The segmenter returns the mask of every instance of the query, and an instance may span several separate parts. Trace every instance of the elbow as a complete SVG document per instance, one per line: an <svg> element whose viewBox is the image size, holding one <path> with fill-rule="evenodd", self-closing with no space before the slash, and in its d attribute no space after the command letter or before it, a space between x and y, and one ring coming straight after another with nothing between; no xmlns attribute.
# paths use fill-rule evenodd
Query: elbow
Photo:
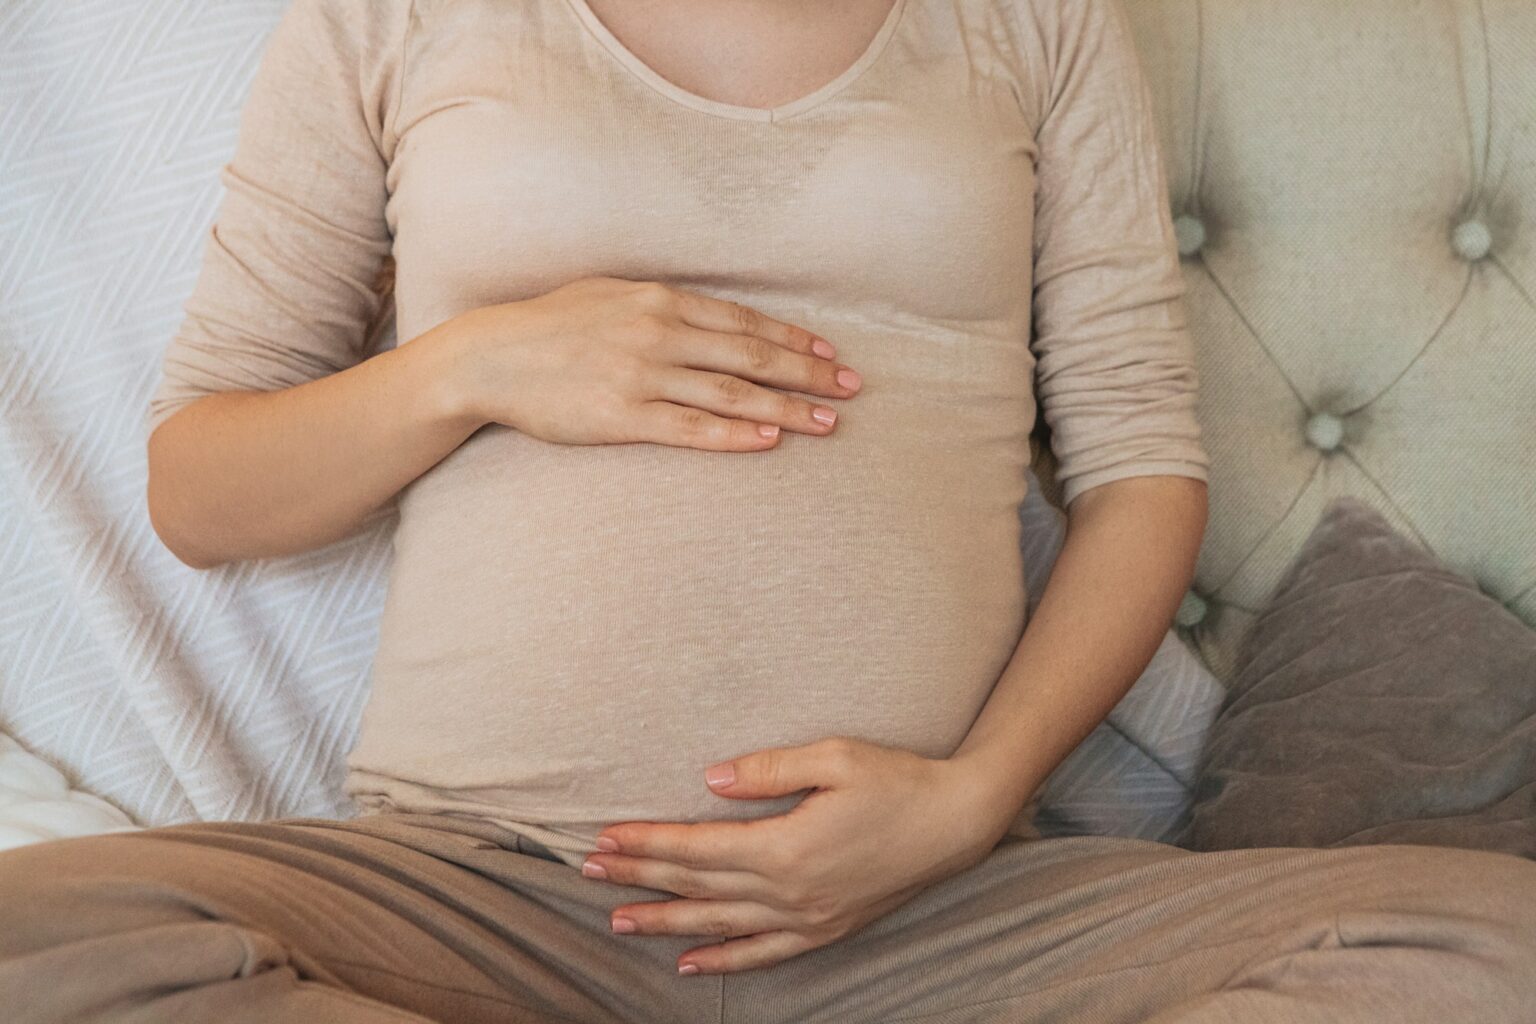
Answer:
<svg viewBox="0 0 1536 1024"><path fill-rule="evenodd" d="M198 570L206 570L215 568L225 563L217 562L206 562L189 557L176 548L172 548L167 542L164 546L184 565L191 569Z"/></svg>
<svg viewBox="0 0 1536 1024"><path fill-rule="evenodd" d="M198 552L188 543L174 524L175 520L166 510L167 503L152 481L146 488L146 505L151 528L163 547L185 566L195 570L205 570L215 568L224 563L220 560L208 557Z"/></svg>
<svg viewBox="0 0 1536 1024"><path fill-rule="evenodd" d="M152 531L162 544L176 559L189 568L199 570L216 568L226 562L198 550L188 537L193 532L184 525L190 517L186 510L188 503L182 490L172 485L173 474L168 471L166 464L167 458L163 437L157 442L163 431L157 430L150 438L147 449L147 476L144 494L146 511Z"/></svg>

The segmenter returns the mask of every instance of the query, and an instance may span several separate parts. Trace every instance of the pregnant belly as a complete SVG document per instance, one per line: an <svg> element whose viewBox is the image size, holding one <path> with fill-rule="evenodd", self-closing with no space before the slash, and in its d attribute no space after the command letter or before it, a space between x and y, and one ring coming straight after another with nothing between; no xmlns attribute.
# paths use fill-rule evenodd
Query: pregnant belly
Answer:
<svg viewBox="0 0 1536 1024"><path fill-rule="evenodd" d="M349 758L349 791L411 806L400 794L432 794L438 805L590 834L610 821L738 819L784 812L799 798L735 802L709 792L702 779L706 765L754 750L846 734L943 757L960 744L1019 640L1025 604L1017 532L1030 418L1011 389L959 403L918 388L915 371L841 404L845 421L827 438L785 433L772 452L718 453L650 444L574 446L547 443L496 424L484 428L402 494L395 556L362 732Z"/></svg>

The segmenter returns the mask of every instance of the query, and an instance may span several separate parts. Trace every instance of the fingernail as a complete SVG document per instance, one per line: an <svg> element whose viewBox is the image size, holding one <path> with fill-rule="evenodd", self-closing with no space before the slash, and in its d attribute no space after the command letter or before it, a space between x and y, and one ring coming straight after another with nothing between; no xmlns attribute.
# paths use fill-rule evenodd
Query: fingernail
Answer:
<svg viewBox="0 0 1536 1024"><path fill-rule="evenodd" d="M861 381L860 374L849 368L841 368L836 375L836 380L839 385L849 389L857 389Z"/></svg>
<svg viewBox="0 0 1536 1024"><path fill-rule="evenodd" d="M836 352L833 346L823 338L817 337L813 342L812 348L814 353L820 357L829 359L835 357Z"/></svg>
<svg viewBox="0 0 1536 1024"><path fill-rule="evenodd" d="M776 436L779 430L778 425L768 424L760 424L758 430L761 436L770 439Z"/></svg>
<svg viewBox="0 0 1536 1024"><path fill-rule="evenodd" d="M607 836L596 837L595 844L598 850L606 852L614 852L618 850L618 846L617 841Z"/></svg>
<svg viewBox="0 0 1536 1024"><path fill-rule="evenodd" d="M611 921L612 931L616 933L632 933L636 930L636 926L633 920L622 917L614 917Z"/></svg>
<svg viewBox="0 0 1536 1024"><path fill-rule="evenodd" d="M713 786L727 786L733 783L735 779L735 774L733 764L728 762L722 765L713 766L706 770L706 782Z"/></svg>
<svg viewBox="0 0 1536 1024"><path fill-rule="evenodd" d="M836 413L833 409L823 406L816 406L812 412L813 419L828 425L832 425L836 419Z"/></svg>
<svg viewBox="0 0 1536 1024"><path fill-rule="evenodd" d="M600 864L589 861L584 861L581 870L583 875L590 877L602 879L607 877L607 872Z"/></svg>
<svg viewBox="0 0 1536 1024"><path fill-rule="evenodd" d="M683 974L694 974L699 972L698 965L691 963L684 963L679 966L678 973Z"/></svg>

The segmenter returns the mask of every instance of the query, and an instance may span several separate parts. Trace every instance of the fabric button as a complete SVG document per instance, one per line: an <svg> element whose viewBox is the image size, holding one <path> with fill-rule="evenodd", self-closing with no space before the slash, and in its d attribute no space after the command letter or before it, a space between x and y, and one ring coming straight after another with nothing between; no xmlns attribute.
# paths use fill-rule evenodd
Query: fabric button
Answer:
<svg viewBox="0 0 1536 1024"><path fill-rule="evenodd" d="M1203 222L1198 218L1185 213L1174 220L1174 227L1180 256L1189 257L1201 251L1206 239L1206 232Z"/></svg>
<svg viewBox="0 0 1536 1024"><path fill-rule="evenodd" d="M1491 247L1491 233L1484 223L1477 220L1468 220L1458 225L1453 232L1452 240L1453 248L1462 259L1469 261L1475 261L1487 255Z"/></svg>
<svg viewBox="0 0 1536 1024"><path fill-rule="evenodd" d="M1330 451L1338 446L1343 436L1343 422L1337 415L1320 411L1309 418L1306 425L1305 434L1308 442L1322 451Z"/></svg>
<svg viewBox="0 0 1536 1024"><path fill-rule="evenodd" d="M1208 603L1192 589L1186 592L1175 614L1175 621L1177 625L1186 628L1192 627L1204 620L1208 610Z"/></svg>

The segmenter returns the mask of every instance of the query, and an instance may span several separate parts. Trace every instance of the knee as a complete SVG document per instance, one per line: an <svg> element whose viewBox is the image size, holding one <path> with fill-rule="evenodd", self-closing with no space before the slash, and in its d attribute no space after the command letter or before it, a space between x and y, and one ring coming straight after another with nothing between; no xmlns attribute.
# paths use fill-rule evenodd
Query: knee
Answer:
<svg viewBox="0 0 1536 1024"><path fill-rule="evenodd" d="M230 991L221 984L287 963L287 952L272 937L225 919L197 883L198 863L189 864L178 844L137 832L52 840L0 852L0 1004L6 1024L30 1024L127 1018L150 1020L192 1019L185 1010L161 1009L160 999L199 1000L195 1019L227 1019L231 1002L254 990L246 986L225 996L201 994ZM229 865L203 866L204 875Z"/></svg>
<svg viewBox="0 0 1536 1024"><path fill-rule="evenodd" d="M1353 858L1348 886L1359 898L1354 903L1442 913L1459 918L1475 919L1509 930L1511 936L1536 941L1536 861L1505 853L1429 845L1387 844L1338 848L1330 852Z"/></svg>
<svg viewBox="0 0 1536 1024"><path fill-rule="evenodd" d="M1391 844L1337 849L1353 862L1350 881L1354 893L1341 903L1336 921L1341 943L1346 946L1389 944L1411 945L1466 957L1488 980L1492 999L1504 998L1523 1016L1536 1002L1536 861L1505 853L1435 846Z"/></svg>
<svg viewBox="0 0 1536 1024"><path fill-rule="evenodd" d="M187 919L186 912L165 902L152 865L144 858L153 853L124 838L106 835L89 835L44 841L0 851L0 956L13 955L114 931L121 931L151 923L165 923Z"/></svg>
<svg viewBox="0 0 1536 1024"><path fill-rule="evenodd" d="M56 889L66 880L79 878L81 861L102 863L103 859L95 854L94 837L88 836L39 841L0 851L0 918L8 923L15 915L56 897ZM82 852L82 845L91 848Z"/></svg>
<svg viewBox="0 0 1536 1024"><path fill-rule="evenodd" d="M16 938L19 934L35 932L44 923L71 912L70 899L87 888L89 875L81 869L88 863L111 863L97 853L91 837L73 837L27 844L0 852L0 946Z"/></svg>

